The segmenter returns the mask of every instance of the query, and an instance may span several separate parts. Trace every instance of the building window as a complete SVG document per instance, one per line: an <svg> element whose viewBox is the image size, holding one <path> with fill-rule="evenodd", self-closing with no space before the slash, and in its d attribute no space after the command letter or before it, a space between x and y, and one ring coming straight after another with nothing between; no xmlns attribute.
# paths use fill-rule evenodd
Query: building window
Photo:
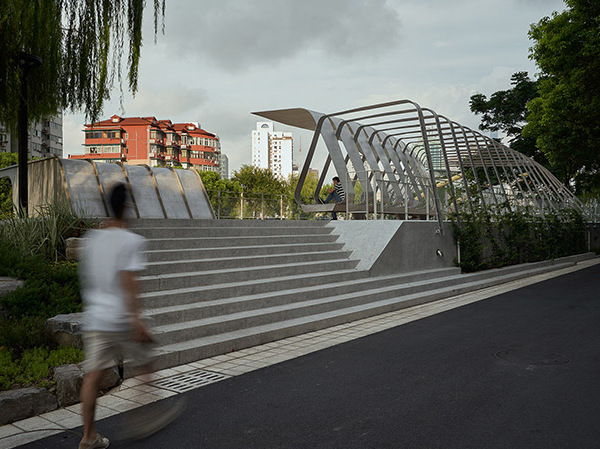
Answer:
<svg viewBox="0 0 600 449"><path fill-rule="evenodd" d="M91 139L98 139L102 138L102 132L100 131L88 131L86 134L86 138Z"/></svg>
<svg viewBox="0 0 600 449"><path fill-rule="evenodd" d="M159 130L151 130L150 134L150 138L155 139L162 139L164 138L164 134Z"/></svg>

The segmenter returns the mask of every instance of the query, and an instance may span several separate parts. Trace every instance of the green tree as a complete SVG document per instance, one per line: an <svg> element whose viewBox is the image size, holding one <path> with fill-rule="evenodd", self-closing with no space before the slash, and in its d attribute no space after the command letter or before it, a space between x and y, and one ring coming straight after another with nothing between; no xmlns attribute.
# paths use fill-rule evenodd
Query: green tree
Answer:
<svg viewBox="0 0 600 449"><path fill-rule="evenodd" d="M13 206L12 187L9 179L5 178L0 179L0 217L4 215L11 215L13 211ZM0 169L18 164L18 155L15 153L0 153Z"/></svg>
<svg viewBox="0 0 600 449"><path fill-rule="evenodd" d="M240 183L243 189L244 205L243 216L252 218L277 217L281 215L282 211L282 203L285 192L285 182L276 176L271 170L247 165L243 165L239 170L234 172L232 179Z"/></svg>
<svg viewBox="0 0 600 449"><path fill-rule="evenodd" d="M483 94L479 93L470 97L470 110L477 115L481 114L482 118L479 128L483 130L495 131L503 131L509 139L509 144L511 148L535 159L544 165L549 166L546 158L536 145L536 139L532 137L525 137L521 134L527 121L527 103L537 97L539 81L530 80L527 72L516 72L511 77L512 89L497 91L490 95L489 99Z"/></svg>
<svg viewBox="0 0 600 449"><path fill-rule="evenodd" d="M552 164L560 170L562 180L568 185L574 178L579 194L583 190L592 188L598 177L600 166L600 122L597 116L600 106L600 2L589 0L565 0L567 7L565 11L545 17L531 27L529 34L534 43L530 55L541 71L539 96L529 103L528 123L524 130L524 136L536 139L537 145L544 153Z"/></svg>
<svg viewBox="0 0 600 449"><path fill-rule="evenodd" d="M299 179L299 175L295 174L291 174L285 182L285 187L286 208L288 215L294 218L308 218L312 216L311 214L305 214L295 200L295 192ZM303 204L312 204L315 190L319 179L315 173L308 173L301 191L301 196Z"/></svg>
<svg viewBox="0 0 600 449"><path fill-rule="evenodd" d="M242 190L242 186L238 181L221 178L220 174L218 172L210 171L203 171L197 170L201 178L206 190L211 194L218 191L225 193L235 194L239 194Z"/></svg>
<svg viewBox="0 0 600 449"><path fill-rule="evenodd" d="M239 198L242 191L242 186L238 181L221 178L219 172L209 171L203 171L197 170L200 176L209 196L214 211L218 218L233 218L239 216Z"/></svg>
<svg viewBox="0 0 600 449"><path fill-rule="evenodd" d="M274 195L280 195L285 193L285 183L280 179L269 169L265 169L253 166L243 165L238 171L234 171L232 179L238 182L242 185L243 191L245 195L259 195L263 194Z"/></svg>
<svg viewBox="0 0 600 449"><path fill-rule="evenodd" d="M29 120L39 120L42 116L55 114L59 109L83 110L90 121L95 121L101 112L104 101L109 98L110 90L117 80L122 94L122 68L127 67L127 86L135 95L138 81L138 71L142 42L142 21L146 0L1 0L0 5L0 92L0 120L14 130L16 126L20 92L21 71L18 66L19 52L31 53L42 58L43 64L29 75ZM165 0L154 0L154 30L157 35L159 17L164 17Z"/></svg>

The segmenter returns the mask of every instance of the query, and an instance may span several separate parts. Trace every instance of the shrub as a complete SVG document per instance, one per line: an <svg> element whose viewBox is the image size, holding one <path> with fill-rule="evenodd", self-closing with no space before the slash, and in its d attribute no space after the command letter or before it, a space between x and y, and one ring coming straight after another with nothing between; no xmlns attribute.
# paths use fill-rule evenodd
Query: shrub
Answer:
<svg viewBox="0 0 600 449"><path fill-rule="evenodd" d="M54 315L82 311L76 263L60 261L64 255L66 238L80 235L82 230L95 226L95 221L83 220L75 215L62 203L37 210L36 217L14 216L0 221L0 275L24 279L24 285L0 299L0 390L16 385L40 384L49 382L50 368L61 364L79 362L82 358L82 352L74 348L53 348L53 344L48 340L45 329L46 320Z"/></svg>
<svg viewBox="0 0 600 449"><path fill-rule="evenodd" d="M25 350L39 346L44 346L48 345L48 339L45 330L46 317L36 316L25 316L17 318L11 318L4 316L0 318L0 345L12 349L18 355L22 354Z"/></svg>
<svg viewBox="0 0 600 449"><path fill-rule="evenodd" d="M34 216L15 215L0 221L0 239L6 246L10 247L23 257L34 255L40 255L50 260L56 261L64 258L65 250L65 239L74 236L80 236L83 230L96 226L96 221L91 219L83 219L74 214L66 203L55 203L55 204L39 208L35 211Z"/></svg>
<svg viewBox="0 0 600 449"><path fill-rule="evenodd" d="M0 346L6 346L12 348L18 353L33 347L47 344L47 338L45 332L45 320L58 314L79 312L82 308L77 271L77 264L72 262L51 263L40 264L37 272L26 279L23 286L0 299L0 305L4 313L0 318Z"/></svg>
<svg viewBox="0 0 600 449"><path fill-rule="evenodd" d="M454 241L460 244L461 259L459 264L463 270L469 272L515 264L551 259L585 252L586 246L583 214L570 208L559 211L546 211L543 217L528 208L514 209L507 203L494 207L489 205L485 210L479 206L474 211L451 215Z"/></svg>

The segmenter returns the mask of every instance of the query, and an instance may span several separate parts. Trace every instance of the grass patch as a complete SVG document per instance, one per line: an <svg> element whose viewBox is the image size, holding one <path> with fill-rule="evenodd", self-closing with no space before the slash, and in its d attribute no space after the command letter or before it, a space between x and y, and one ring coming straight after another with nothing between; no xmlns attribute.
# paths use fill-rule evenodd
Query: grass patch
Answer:
<svg viewBox="0 0 600 449"><path fill-rule="evenodd" d="M62 347L54 349L46 347L37 347L27 350L19 357L14 357L13 353L10 349L4 348L0 348L0 390L6 390L15 387L31 386L44 387L52 386L54 382L51 377L51 369L57 366L64 364L78 363L83 360L83 351L79 349L71 347Z"/></svg>

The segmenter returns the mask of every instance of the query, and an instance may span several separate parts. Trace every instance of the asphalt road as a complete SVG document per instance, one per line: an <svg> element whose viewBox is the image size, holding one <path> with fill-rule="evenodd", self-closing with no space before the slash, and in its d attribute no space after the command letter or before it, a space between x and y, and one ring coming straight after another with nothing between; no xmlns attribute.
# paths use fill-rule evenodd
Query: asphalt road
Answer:
<svg viewBox="0 0 600 449"><path fill-rule="evenodd" d="M338 448L342 449L359 448L507 448L580 449L600 447L600 264L592 267L501 295L189 392L187 410L178 420L156 435L138 442L112 442L111 448ZM23 446L29 448L77 448L78 437L71 433L63 433ZM122 415L99 422L98 429L109 437L120 427Z"/></svg>

